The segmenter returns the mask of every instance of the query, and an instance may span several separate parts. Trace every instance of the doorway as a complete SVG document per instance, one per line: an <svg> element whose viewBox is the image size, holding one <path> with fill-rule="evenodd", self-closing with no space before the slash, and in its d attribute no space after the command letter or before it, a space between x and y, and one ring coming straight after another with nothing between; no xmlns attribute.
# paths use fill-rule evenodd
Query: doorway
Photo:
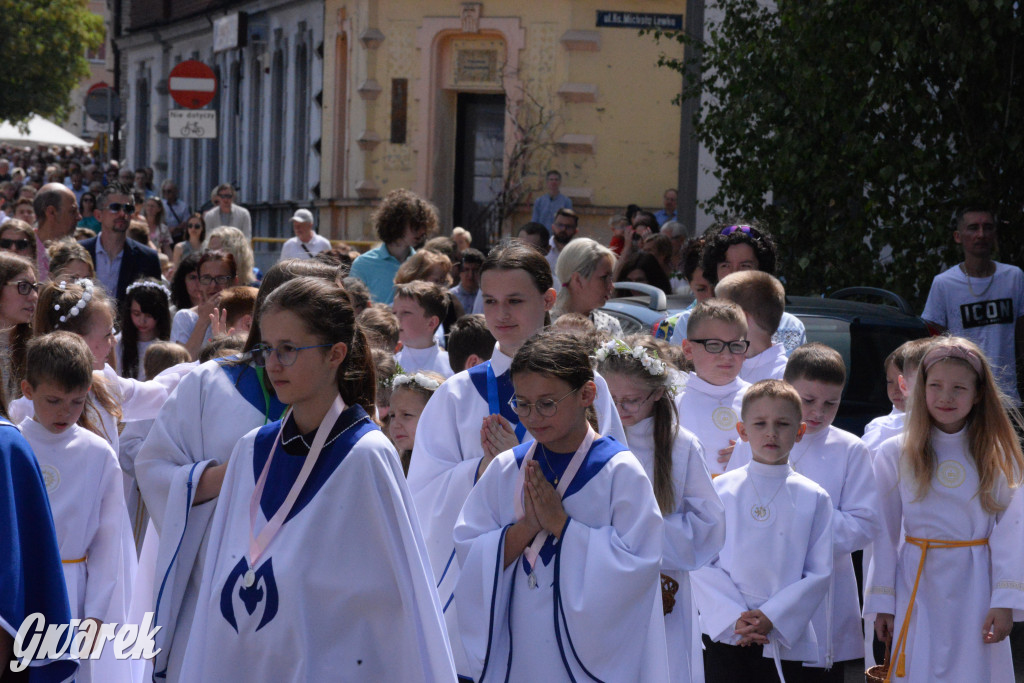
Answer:
<svg viewBox="0 0 1024 683"><path fill-rule="evenodd" d="M463 227L471 233L473 244L485 250L492 241L496 241L500 226L496 220L493 203L501 192L503 181L503 162L505 111L505 95L498 94L459 93L457 97L453 225Z"/></svg>

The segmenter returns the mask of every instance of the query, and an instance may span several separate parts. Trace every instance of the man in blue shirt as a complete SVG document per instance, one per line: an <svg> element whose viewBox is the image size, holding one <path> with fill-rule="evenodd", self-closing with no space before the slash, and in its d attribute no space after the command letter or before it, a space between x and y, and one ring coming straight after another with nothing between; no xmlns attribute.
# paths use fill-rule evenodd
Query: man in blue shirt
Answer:
<svg viewBox="0 0 1024 683"><path fill-rule="evenodd" d="M654 214L659 227L670 221L677 221L677 191L674 189L666 189L663 195L663 209L658 211Z"/></svg>
<svg viewBox="0 0 1024 683"><path fill-rule="evenodd" d="M437 230L439 221L436 208L429 202L407 189L397 189L388 193L372 218L376 232L382 244L359 256L352 264L350 275L358 278L366 284L373 301L390 305L393 301L394 278L403 262L425 243L427 235Z"/></svg>
<svg viewBox="0 0 1024 683"><path fill-rule="evenodd" d="M556 214L561 209L572 210L572 201L567 197L560 194L561 176L560 172L556 170L549 170L546 176L546 181L548 193L538 197L534 204L532 215L532 221L540 223L550 230Z"/></svg>

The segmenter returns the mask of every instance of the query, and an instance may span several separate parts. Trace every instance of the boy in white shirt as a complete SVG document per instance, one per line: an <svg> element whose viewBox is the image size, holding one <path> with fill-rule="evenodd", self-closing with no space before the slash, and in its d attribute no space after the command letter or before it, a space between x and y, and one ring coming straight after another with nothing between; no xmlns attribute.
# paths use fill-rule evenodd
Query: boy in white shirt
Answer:
<svg viewBox="0 0 1024 683"><path fill-rule="evenodd" d="M791 451L789 461L793 470L808 477L828 492L834 510L832 518L834 563L834 575L828 594L811 620L817 640L818 655L816 660L806 664L801 681L842 681L847 661L860 659L864 654L860 606L852 553L866 547L882 529L878 513L879 501L868 448L858 437L831 425L837 414L846 376L846 369L841 354L821 343L809 343L797 348L789 359L784 380L795 388L800 398L806 431L802 439ZM750 444L742 443L737 446L728 466L730 470L741 467L750 461Z"/></svg>
<svg viewBox="0 0 1024 683"><path fill-rule="evenodd" d="M745 354L751 342L747 341L747 324L742 309L734 303L719 299L710 299L694 307L687 323L687 338L682 343L684 355L694 364L694 371L689 374L686 386L681 390L676 400L680 424L696 436L703 447L708 468L713 477L724 472L735 443L735 436L744 392L750 385L738 377Z"/></svg>
<svg viewBox="0 0 1024 683"><path fill-rule="evenodd" d="M793 471L788 462L790 451L807 429L801 420L801 401L795 389L779 380L766 380L749 387L742 403L742 422L736 425L741 439L750 445L753 461L715 479L714 486L726 509L726 543L717 558L708 566L690 574L705 643L705 678L708 683L802 680L802 661L813 661L818 657L817 635L811 621L829 587L833 569L832 526L833 507L825 490L809 479Z"/></svg>
<svg viewBox="0 0 1024 683"><path fill-rule="evenodd" d="M395 285L392 309L399 323L399 339L403 347L394 357L405 374L414 374L419 371L433 371L447 378L453 374L446 351L440 347L434 336L442 322L452 314L450 294L438 285L424 280Z"/></svg>
<svg viewBox="0 0 1024 683"><path fill-rule="evenodd" d="M895 409L889 414L872 420L865 428L863 439L873 454L885 440L898 435L902 432L905 420L904 406L911 393L921 361L934 338L926 337L906 342L896 349L886 360L887 391ZM896 391L890 387L889 380L892 373L889 358L898 370L895 374ZM898 393L898 399L893 396Z"/></svg>
<svg viewBox="0 0 1024 683"><path fill-rule="evenodd" d="M787 354L784 344L772 342L772 338L778 328L785 309L785 291L780 281L768 273L755 270L733 272L718 282L714 296L735 302L743 310L747 323L747 338L750 344L739 375L742 380L752 383L765 379L782 379L787 364Z"/></svg>
<svg viewBox="0 0 1024 683"><path fill-rule="evenodd" d="M93 356L84 338L74 333L57 331L31 340L26 353L27 377L20 383L24 395L34 406L34 415L23 420L19 426L37 458L47 488L73 619L81 620L81 631L93 631L105 623L122 624L126 621L136 569L136 553L125 502L123 476L111 444L79 423L93 383ZM117 683L132 681L131 661L115 659L112 645L108 643L100 660L83 660L76 680Z"/></svg>

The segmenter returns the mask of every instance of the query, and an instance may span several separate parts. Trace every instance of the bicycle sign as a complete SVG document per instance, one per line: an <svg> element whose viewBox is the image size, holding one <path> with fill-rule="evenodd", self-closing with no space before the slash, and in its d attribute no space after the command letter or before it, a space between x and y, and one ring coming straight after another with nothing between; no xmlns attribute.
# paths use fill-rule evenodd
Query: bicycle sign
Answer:
<svg viewBox="0 0 1024 683"><path fill-rule="evenodd" d="M215 139L217 135L217 110L169 110L168 115L168 128L169 136L173 139Z"/></svg>

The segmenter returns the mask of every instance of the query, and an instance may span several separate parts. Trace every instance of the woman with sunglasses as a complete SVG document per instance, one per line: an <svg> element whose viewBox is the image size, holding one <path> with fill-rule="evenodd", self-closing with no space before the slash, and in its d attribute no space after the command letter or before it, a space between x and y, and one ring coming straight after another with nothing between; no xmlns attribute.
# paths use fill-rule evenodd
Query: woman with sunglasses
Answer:
<svg viewBox="0 0 1024 683"><path fill-rule="evenodd" d="M77 227L82 227L90 229L96 232L100 232L101 226L99 220L95 218L94 213L96 206L96 200L95 195L90 191L83 193L79 202L79 206L82 219L78 222Z"/></svg>
<svg viewBox="0 0 1024 683"><path fill-rule="evenodd" d="M25 351L27 343L32 335L32 323L38 298L39 285L37 281L35 262L4 251L0 251L0 334L0 376L3 388L3 408L5 416L10 402L21 395L20 385L25 373Z"/></svg>
<svg viewBox="0 0 1024 683"><path fill-rule="evenodd" d="M202 246L206 236L205 222L201 213L195 212L185 221L184 228L185 226L186 239L174 245L172 257L172 262L176 270L182 260L193 253L198 253L202 250Z"/></svg>
<svg viewBox="0 0 1024 683"><path fill-rule="evenodd" d="M205 252L200 259L198 268L200 288L202 299L198 305L191 308L177 311L173 319L170 339L185 346L193 359L198 359L201 346L212 338L212 328L210 316L216 312L222 290L238 284L235 260L230 253L215 250Z"/></svg>
<svg viewBox="0 0 1024 683"><path fill-rule="evenodd" d="M0 250L7 251L35 262L37 258L37 241L35 233L30 225L21 220L12 218L0 225Z"/></svg>

